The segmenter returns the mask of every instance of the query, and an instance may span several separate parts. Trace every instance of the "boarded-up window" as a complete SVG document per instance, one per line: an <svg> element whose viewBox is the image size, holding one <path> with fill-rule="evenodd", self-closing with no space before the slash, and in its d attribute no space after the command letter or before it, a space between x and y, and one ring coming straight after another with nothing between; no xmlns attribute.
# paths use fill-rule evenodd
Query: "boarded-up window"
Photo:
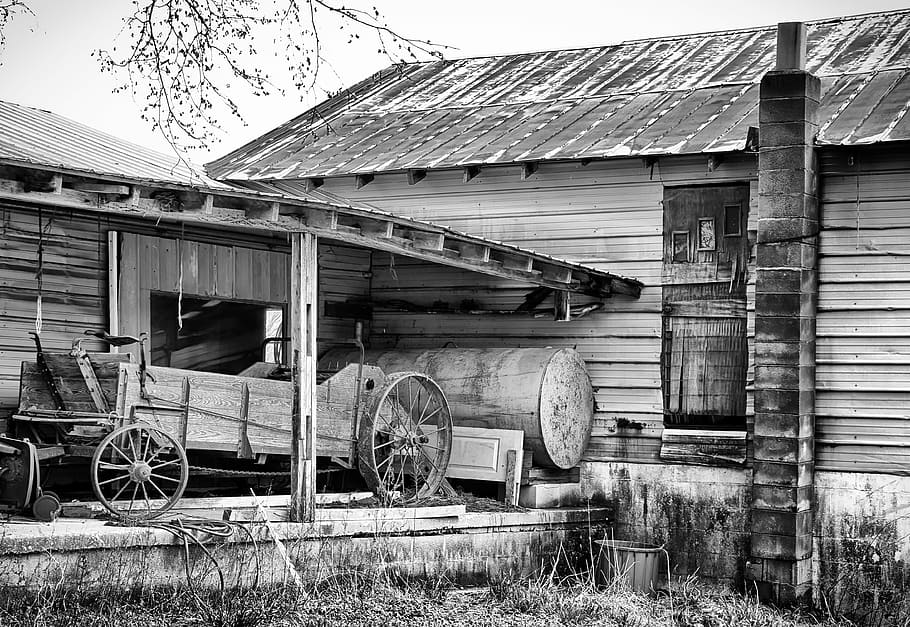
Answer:
<svg viewBox="0 0 910 627"><path fill-rule="evenodd" d="M745 429L745 422L748 357L745 283L748 258L748 243L745 231L748 185L666 188L664 200L664 238L662 379L664 422L667 428L700 429ZM692 243L686 247L688 257L682 258L678 242L684 239Z"/></svg>
<svg viewBox="0 0 910 627"><path fill-rule="evenodd" d="M739 428L745 426L747 353L746 314L744 305L725 299L678 300L674 305L668 305L664 316L663 343L664 372L663 379L665 425L678 427Z"/></svg>

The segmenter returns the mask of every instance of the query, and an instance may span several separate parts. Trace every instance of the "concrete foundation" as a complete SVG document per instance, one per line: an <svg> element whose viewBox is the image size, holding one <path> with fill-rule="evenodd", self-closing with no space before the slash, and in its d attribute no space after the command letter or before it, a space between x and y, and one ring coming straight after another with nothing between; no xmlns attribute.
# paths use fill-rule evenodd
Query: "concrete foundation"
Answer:
<svg viewBox="0 0 910 627"><path fill-rule="evenodd" d="M700 578L712 580L740 581L748 554L750 481L750 470L693 466L609 462L588 462L582 465L581 480L582 489L587 497L612 499L615 507L615 538L664 545L669 553L671 571L676 577L697 573Z"/></svg>
<svg viewBox="0 0 910 627"><path fill-rule="evenodd" d="M887 624L896 617L910 620L910 477L863 473L816 472L816 507L813 561L813 575L817 605L868 617L870 624Z"/></svg>
<svg viewBox="0 0 910 627"><path fill-rule="evenodd" d="M373 576L384 574L403 577L440 577L459 584L477 584L505 574L522 577L551 567L559 555L563 566L577 567L589 560L590 540L603 538L607 524L606 509L574 509L462 514L456 518L393 520L378 515L372 520L358 509L350 521L341 519L310 524L280 523L247 523L249 534L239 530L226 539L197 533L211 556L193 542L187 544L162 528L111 526L96 520L61 519L54 523L11 522L0 525L0 586L39 588L46 585L130 587L186 583L188 572L196 585L214 585L217 580L216 563L228 585L292 581L295 576L310 582L358 573Z"/></svg>

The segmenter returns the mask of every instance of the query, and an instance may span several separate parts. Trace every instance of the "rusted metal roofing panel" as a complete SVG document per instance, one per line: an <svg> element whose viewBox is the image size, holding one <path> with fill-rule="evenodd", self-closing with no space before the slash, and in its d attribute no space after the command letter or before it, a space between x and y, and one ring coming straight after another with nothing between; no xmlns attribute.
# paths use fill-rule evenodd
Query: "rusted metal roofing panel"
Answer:
<svg viewBox="0 0 910 627"><path fill-rule="evenodd" d="M310 111L208 166L211 176L235 181L317 177L527 161L735 151L744 149L749 127L757 125L758 82L774 66L776 28L760 28L633 41L611 46L415 64L381 73L319 107L319 116ZM910 106L910 10L817 21L808 24L809 55L807 69L823 79L818 143L826 146L910 140L907 111Z"/></svg>
<svg viewBox="0 0 910 627"><path fill-rule="evenodd" d="M163 154L107 134L54 113L7 102L0 101L0 158L31 164L95 174L184 185L202 186L214 189L228 189L226 185L208 177L202 167L189 164L173 154Z"/></svg>

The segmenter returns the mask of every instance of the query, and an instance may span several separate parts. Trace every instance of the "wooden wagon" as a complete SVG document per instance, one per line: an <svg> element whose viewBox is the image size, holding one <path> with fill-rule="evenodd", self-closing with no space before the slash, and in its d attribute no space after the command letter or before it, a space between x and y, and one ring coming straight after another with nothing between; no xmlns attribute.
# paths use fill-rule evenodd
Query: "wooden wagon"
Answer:
<svg viewBox="0 0 910 627"><path fill-rule="evenodd" d="M132 363L126 355L84 352L77 340L69 353L42 353L39 347L37 362L23 362L19 409L12 419L17 433L36 442L41 459L90 457L90 480L97 499L117 517L136 520L154 518L173 508L187 486L194 457L220 460L219 466L204 471L245 474L230 467L244 459L246 466L290 455L294 389L290 381L183 370ZM439 386L426 375L415 372L384 373L380 368L359 362L324 376L317 388L316 454L343 466L358 469L366 483L382 500L412 501L435 493L443 480L451 451L452 419L447 400ZM252 370L266 375L278 367L259 367Z"/></svg>

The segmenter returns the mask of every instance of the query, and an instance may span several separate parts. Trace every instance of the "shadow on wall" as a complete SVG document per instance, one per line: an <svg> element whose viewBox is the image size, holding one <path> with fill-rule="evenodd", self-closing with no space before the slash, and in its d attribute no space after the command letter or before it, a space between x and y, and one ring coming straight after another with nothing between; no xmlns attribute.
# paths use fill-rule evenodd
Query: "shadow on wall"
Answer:
<svg viewBox="0 0 910 627"><path fill-rule="evenodd" d="M693 573L704 579L742 584L745 564L749 551L749 527L750 471L739 469L653 464L633 464L617 462L587 462L582 465L581 478L583 493L590 498L613 500L615 515L614 535L618 539L664 545L669 553L672 575L684 577Z"/></svg>

